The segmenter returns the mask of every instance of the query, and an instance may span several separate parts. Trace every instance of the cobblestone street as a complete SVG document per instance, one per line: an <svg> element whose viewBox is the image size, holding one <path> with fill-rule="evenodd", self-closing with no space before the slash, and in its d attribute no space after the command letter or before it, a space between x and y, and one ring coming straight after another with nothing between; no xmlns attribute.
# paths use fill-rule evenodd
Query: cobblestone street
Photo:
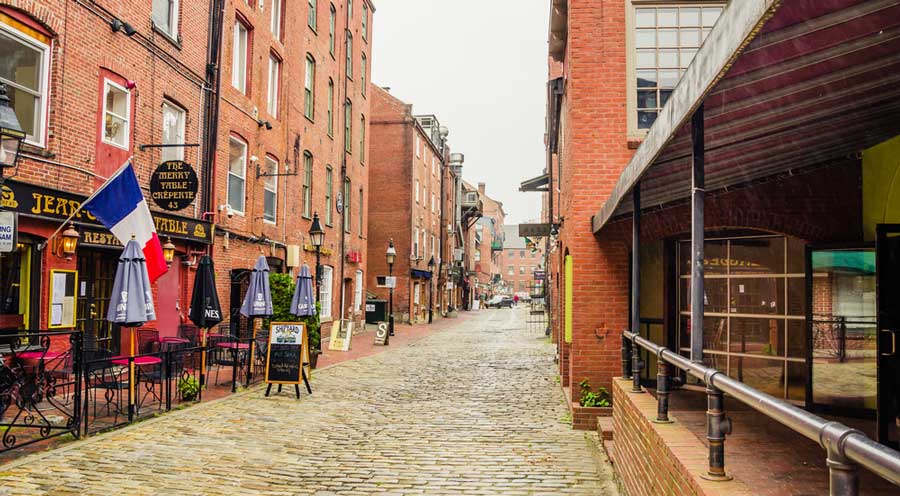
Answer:
<svg viewBox="0 0 900 496"><path fill-rule="evenodd" d="M617 494L608 464L598 462L589 433L573 431L554 370L553 347L542 334L525 331L525 309L484 311L456 326L405 347L392 348L377 355L340 364L314 373L313 395L294 399L293 392L266 399L260 387L210 404L197 406L0 467L0 494L346 494ZM370 333L356 339L372 339Z"/></svg>

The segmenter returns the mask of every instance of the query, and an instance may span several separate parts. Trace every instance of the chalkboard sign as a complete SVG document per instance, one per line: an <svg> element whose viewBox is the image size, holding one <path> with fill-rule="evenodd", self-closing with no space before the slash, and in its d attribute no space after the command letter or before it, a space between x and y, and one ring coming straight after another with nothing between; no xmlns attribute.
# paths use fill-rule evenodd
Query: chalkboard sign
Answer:
<svg viewBox="0 0 900 496"><path fill-rule="evenodd" d="M303 365L303 351L307 344L305 323L271 323L267 355L265 382L272 384L299 384L306 381L301 371Z"/></svg>

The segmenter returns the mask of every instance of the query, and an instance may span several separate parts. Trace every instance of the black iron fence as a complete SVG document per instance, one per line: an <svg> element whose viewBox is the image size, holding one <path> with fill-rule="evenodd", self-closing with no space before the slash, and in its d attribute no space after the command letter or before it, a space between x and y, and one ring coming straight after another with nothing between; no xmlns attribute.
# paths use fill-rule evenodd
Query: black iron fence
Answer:
<svg viewBox="0 0 900 496"><path fill-rule="evenodd" d="M83 332L16 331L0 336L0 453L67 434L75 438L114 429L203 399L204 393L215 387L223 394L264 381L268 330L259 330L254 337L248 332L233 332L228 324L212 329L204 346L196 335L189 338L161 338L148 347L140 343L134 356L118 355L103 349L85 349ZM234 334L248 334L245 338Z"/></svg>
<svg viewBox="0 0 900 496"><path fill-rule="evenodd" d="M794 431L820 444L826 451L830 490L830 495L855 496L859 493L858 467L861 466L900 487L900 452L871 440L862 432L835 421L829 421L782 400L757 390L713 368L692 361L673 351L652 342L632 332L624 331L622 342L622 362L623 376L633 380L632 392L641 393L640 376L646 364L641 357L640 348L657 357L657 422L669 422L668 407L671 384L671 365L705 383L708 401L707 418L707 438L709 446L707 477L714 480L727 478L724 469L726 435L731 433L731 420L725 416L723 393L727 394Z"/></svg>

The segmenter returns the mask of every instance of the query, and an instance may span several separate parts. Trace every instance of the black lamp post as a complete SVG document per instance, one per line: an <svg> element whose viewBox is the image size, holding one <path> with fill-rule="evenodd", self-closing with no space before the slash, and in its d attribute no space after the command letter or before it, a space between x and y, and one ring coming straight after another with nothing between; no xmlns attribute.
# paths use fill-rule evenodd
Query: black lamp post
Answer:
<svg viewBox="0 0 900 496"><path fill-rule="evenodd" d="M393 298L394 284L389 284L389 336L393 336L394 334ZM393 243L393 239L390 239L388 248L386 254L386 259L389 269L389 278L392 278L392 272L393 266L396 256L396 251Z"/></svg>
<svg viewBox="0 0 900 496"><path fill-rule="evenodd" d="M429 283L429 310L428 323L431 324L433 320L433 302L434 280L434 275L433 271L435 266L434 256L432 255L427 265L429 269L430 274Z"/></svg>
<svg viewBox="0 0 900 496"><path fill-rule="evenodd" d="M311 244L315 247L316 255L315 279L316 289L316 301L320 303L320 296L322 268L320 263L321 249L324 242L324 231L321 226L317 212L315 212L308 234L309 234ZM321 350L321 341L319 344L319 350Z"/></svg>
<svg viewBox="0 0 900 496"><path fill-rule="evenodd" d="M19 150L21 143L26 137L26 133L22 128L13 109L9 106L10 100L7 94L7 90L5 85L0 82L0 179L2 179L4 169L15 167L18 158Z"/></svg>

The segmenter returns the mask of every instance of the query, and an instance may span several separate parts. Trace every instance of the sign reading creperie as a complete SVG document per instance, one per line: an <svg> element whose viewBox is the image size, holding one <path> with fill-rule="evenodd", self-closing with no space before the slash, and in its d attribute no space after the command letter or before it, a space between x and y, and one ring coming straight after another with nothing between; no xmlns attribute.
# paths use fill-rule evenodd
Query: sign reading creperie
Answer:
<svg viewBox="0 0 900 496"><path fill-rule="evenodd" d="M82 205L86 197L79 195L12 180L8 180L4 184L0 193L0 208L18 212L24 216L65 220ZM154 219L155 228L160 235L207 244L211 244L213 237L212 224L201 220L156 212L151 212ZM108 246L119 246L98 236L104 233L109 234L94 216L85 210L80 210L72 219L82 225L98 225L98 229L87 227L82 235L83 241L93 244ZM90 242L87 233L92 233Z"/></svg>

